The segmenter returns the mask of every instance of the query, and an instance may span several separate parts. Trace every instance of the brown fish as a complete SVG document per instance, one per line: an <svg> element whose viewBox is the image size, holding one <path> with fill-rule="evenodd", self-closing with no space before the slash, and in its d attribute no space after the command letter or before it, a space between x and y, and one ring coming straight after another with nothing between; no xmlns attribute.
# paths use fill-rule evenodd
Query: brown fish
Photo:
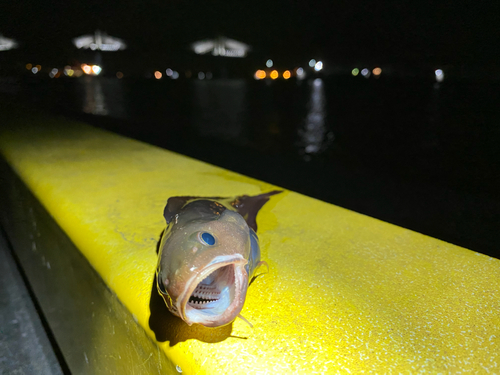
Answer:
<svg viewBox="0 0 500 375"><path fill-rule="evenodd" d="M257 267L261 264L259 243L256 233L257 228L256 217L259 210L271 197L281 191L274 191L257 196L241 196L234 198L170 197L164 211L167 227L161 239L157 272L157 288L170 311L181 318L189 325L196 323L209 327L218 327L232 322L239 314L243 307L249 282L252 278Z"/></svg>

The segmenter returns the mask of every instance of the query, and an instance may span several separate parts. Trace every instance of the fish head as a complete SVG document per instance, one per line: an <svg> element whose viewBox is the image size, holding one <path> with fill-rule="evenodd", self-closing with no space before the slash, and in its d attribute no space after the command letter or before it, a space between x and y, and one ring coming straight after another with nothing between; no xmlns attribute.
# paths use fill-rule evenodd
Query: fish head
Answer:
<svg viewBox="0 0 500 375"><path fill-rule="evenodd" d="M232 322L240 312L244 303L248 286L248 262L251 245L249 227L241 215L231 210L225 210L219 215L194 215L188 212L181 212L169 228L160 245L159 263L157 270L157 284L158 290L164 299L169 310L190 325L195 323L210 327L218 327Z"/></svg>

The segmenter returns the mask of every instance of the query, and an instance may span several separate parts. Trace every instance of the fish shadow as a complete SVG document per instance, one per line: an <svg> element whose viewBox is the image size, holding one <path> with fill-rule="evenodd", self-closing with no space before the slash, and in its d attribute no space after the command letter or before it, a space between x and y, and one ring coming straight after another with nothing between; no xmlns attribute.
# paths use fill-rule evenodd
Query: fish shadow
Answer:
<svg viewBox="0 0 500 375"><path fill-rule="evenodd" d="M215 343L223 341L229 337L237 338L231 335L232 329L232 323L221 327L213 328L206 327L199 324L194 324L190 326L181 319L170 312L167 307L163 299L159 294L156 288L156 275L151 289L150 308L151 314L149 320L149 328L153 331L158 342L164 342L168 341L171 347L179 343L190 339L194 339L208 343Z"/></svg>
<svg viewBox="0 0 500 375"><path fill-rule="evenodd" d="M213 328L206 327L199 324L194 324L190 326L181 319L170 312L167 307L163 299L158 292L156 286L157 280L155 275L151 289L150 306L151 314L149 320L149 328L153 331L158 342L169 342L169 346L173 346L180 342L183 342L190 339L195 339L209 343L215 343L223 341L229 337L238 338L231 335L232 329L232 323L221 327ZM162 232L158 241L156 250L158 255L161 238L164 233Z"/></svg>

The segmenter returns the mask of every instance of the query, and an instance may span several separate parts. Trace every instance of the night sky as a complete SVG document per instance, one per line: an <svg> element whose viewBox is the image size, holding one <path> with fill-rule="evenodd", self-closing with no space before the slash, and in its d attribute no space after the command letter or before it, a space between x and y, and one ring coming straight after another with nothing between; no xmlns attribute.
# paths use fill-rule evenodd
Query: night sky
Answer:
<svg viewBox="0 0 500 375"><path fill-rule="evenodd" d="M19 56L57 61L71 57L75 50L70 39L99 29L124 40L130 45L126 55L135 61L156 61L187 52L188 43L221 34L250 44L253 48L251 57L258 59L269 57L293 63L316 57L331 61L343 62L362 61L378 63L421 64L490 65L500 60L500 2L424 1L413 2L405 1L286 1L274 0L232 1L103 1L91 0L70 2L58 0L30 1L16 0L0 4L0 34L15 39L20 43Z"/></svg>

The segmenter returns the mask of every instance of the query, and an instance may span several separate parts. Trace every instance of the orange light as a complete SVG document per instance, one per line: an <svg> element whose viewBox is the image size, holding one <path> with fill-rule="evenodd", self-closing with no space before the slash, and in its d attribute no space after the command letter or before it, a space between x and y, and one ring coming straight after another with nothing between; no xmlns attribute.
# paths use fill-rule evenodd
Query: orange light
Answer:
<svg viewBox="0 0 500 375"><path fill-rule="evenodd" d="M277 70L273 70L270 74L271 79L275 80L276 79L279 77L279 74Z"/></svg>
<svg viewBox="0 0 500 375"><path fill-rule="evenodd" d="M124 74L122 72L118 71L116 74L116 77L119 79L123 78Z"/></svg>
<svg viewBox="0 0 500 375"><path fill-rule="evenodd" d="M262 79L266 78L266 72L262 70L257 70L255 74L255 79Z"/></svg>
<svg viewBox="0 0 500 375"><path fill-rule="evenodd" d="M379 76L380 75L382 71L381 68L377 67L375 68L374 68L372 72L375 76Z"/></svg>
<svg viewBox="0 0 500 375"><path fill-rule="evenodd" d="M285 79L289 79L291 76L291 74L289 70L285 70L287 71L283 72L283 78Z"/></svg>
<svg viewBox="0 0 500 375"><path fill-rule="evenodd" d="M41 71L41 65L36 65L36 68L39 70L37 71Z"/></svg>
<svg viewBox="0 0 500 375"><path fill-rule="evenodd" d="M161 79L162 77L162 73L159 71L155 71L154 75L156 79Z"/></svg>
<svg viewBox="0 0 500 375"><path fill-rule="evenodd" d="M27 70L31 70L32 68L33 67L31 63L27 63L29 64L26 64L26 68Z"/></svg>
<svg viewBox="0 0 500 375"><path fill-rule="evenodd" d="M91 66L84 64L82 64L81 67L84 73L86 74L90 74L92 73L92 69Z"/></svg>

